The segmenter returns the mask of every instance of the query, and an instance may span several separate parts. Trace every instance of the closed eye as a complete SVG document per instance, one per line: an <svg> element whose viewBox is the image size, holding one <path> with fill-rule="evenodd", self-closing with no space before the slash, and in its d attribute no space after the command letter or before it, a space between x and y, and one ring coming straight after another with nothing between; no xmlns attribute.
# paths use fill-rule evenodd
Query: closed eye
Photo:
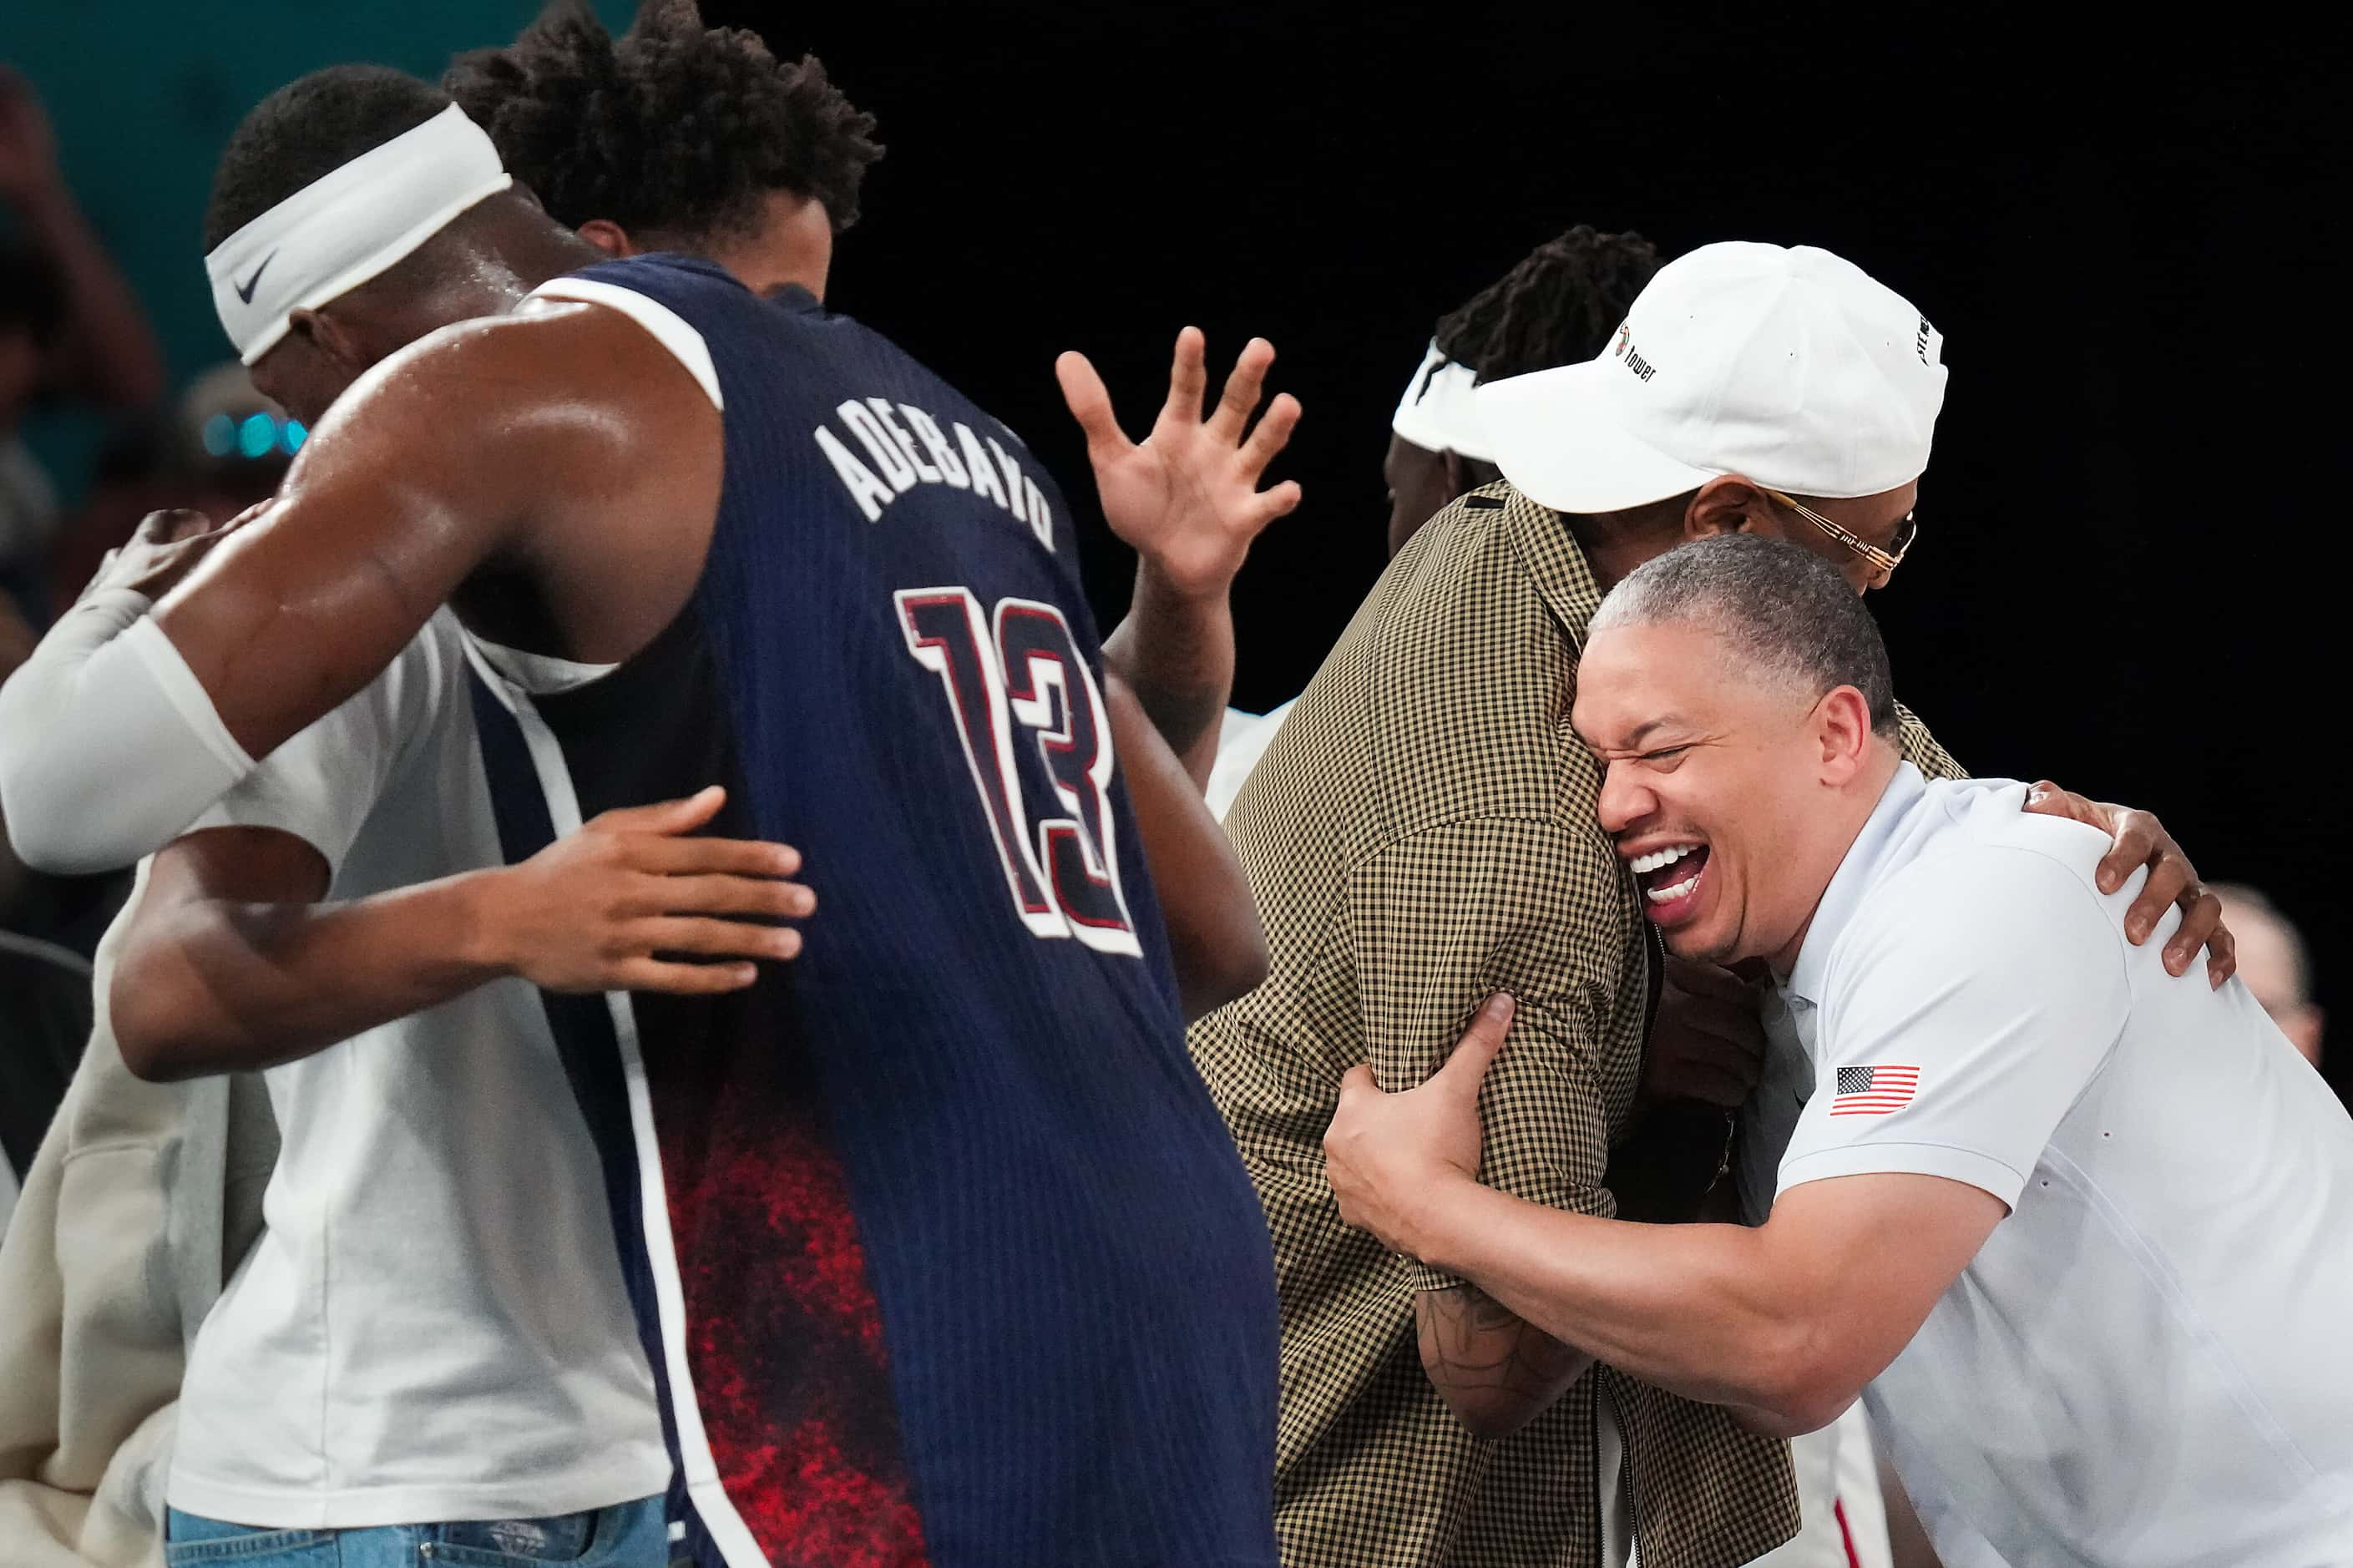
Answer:
<svg viewBox="0 0 2353 1568"><path fill-rule="evenodd" d="M1692 749L1690 743L1662 748L1640 753L1637 760L1652 764L1671 763L1681 758L1683 754Z"/></svg>

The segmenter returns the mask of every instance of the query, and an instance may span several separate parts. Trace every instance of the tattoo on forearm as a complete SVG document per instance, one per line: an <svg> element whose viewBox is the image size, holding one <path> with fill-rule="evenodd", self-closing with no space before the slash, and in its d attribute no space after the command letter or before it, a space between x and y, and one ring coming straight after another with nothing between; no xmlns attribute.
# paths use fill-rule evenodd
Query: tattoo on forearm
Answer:
<svg viewBox="0 0 2353 1568"><path fill-rule="evenodd" d="M1566 1388L1585 1360L1584 1354L1528 1323L1473 1286L1424 1293L1417 1298L1417 1321L1423 1363L1434 1384L1459 1392L1504 1394L1525 1399L1547 1401Z"/></svg>

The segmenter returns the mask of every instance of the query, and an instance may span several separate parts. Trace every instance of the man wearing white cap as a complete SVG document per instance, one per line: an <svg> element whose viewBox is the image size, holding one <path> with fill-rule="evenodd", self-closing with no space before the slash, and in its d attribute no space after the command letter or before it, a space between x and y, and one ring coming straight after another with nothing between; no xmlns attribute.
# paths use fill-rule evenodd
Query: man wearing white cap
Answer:
<svg viewBox="0 0 2353 1568"><path fill-rule="evenodd" d="M1813 1430L1862 1394L1947 1568L2313 1568L2353 1560L2353 1122L2244 986L2181 984L2124 938L2126 900L2097 888L2104 837L2076 823L2019 811L2025 786L2001 780L1926 780L1899 755L1889 658L1872 619L1820 562L1777 541L1725 536L1651 561L1616 586L1593 617L1572 721L1605 768L1596 822L1633 874L1669 950L1715 963L1764 964L1798 1024L1775 1052L1797 1104L1766 1146L1763 1224L1646 1226L1542 1209L1479 1185L1481 1075L1517 1049L1499 997L1440 1072L1413 1090L1383 1095L1362 1067L1351 1073L1325 1147L1344 1215L1415 1257L1461 1272L1566 1341L1768 1432Z"/></svg>
<svg viewBox="0 0 2353 1568"><path fill-rule="evenodd" d="M1574 1214L1684 1219L1729 1151L1721 1115L1697 1168L1635 1177L1662 1118L1636 1108L1659 964L1635 888L1591 823L1601 773L1566 726L1585 628L1608 584L1689 539L1744 531L1792 540L1832 561L1857 590L1884 581L1900 559L1945 381L1939 338L1906 301L1826 252L1731 243L1707 247L1661 269L1599 358L1479 387L1472 402L1505 479L1457 500L1400 552L1289 719L1227 820L1267 924L1272 973L1259 989L1194 1026L1193 1052L1250 1165L1274 1234L1285 1328L1276 1502L1289 1564L1623 1563L1634 1546L1647 1568L1744 1563L1786 1539L1798 1522L1785 1452L1715 1408L1672 1397L1543 1333L1454 1274L1396 1256L1344 1224L1325 1180L1320 1145L1345 1071L1363 1064L1391 1089L1429 1078L1483 997L1504 989L1518 999L1517 1032L1485 1086L1484 1180L1523 1199ZM2185 890L2198 923L2167 947L2168 967L2186 970L2215 912L2168 847L2134 912L2138 936ZM1738 1104L1756 1082L1756 1058L1734 1050L1716 1062L1722 1104ZM1938 776L1958 770L1907 717L1902 752ZM2104 868L2117 882L2151 855L2144 840L2116 845Z"/></svg>

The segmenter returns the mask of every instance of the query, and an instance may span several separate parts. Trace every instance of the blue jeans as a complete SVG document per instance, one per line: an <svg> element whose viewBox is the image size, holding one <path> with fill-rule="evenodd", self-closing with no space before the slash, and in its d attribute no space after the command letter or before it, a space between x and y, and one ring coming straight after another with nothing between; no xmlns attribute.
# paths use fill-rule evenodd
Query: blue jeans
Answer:
<svg viewBox="0 0 2353 1568"><path fill-rule="evenodd" d="M215 1521L169 1510L165 1552L167 1568L541 1568L562 1563L573 1568L669 1568L670 1559L662 1496L658 1495L609 1508L553 1518L345 1529L268 1529Z"/></svg>

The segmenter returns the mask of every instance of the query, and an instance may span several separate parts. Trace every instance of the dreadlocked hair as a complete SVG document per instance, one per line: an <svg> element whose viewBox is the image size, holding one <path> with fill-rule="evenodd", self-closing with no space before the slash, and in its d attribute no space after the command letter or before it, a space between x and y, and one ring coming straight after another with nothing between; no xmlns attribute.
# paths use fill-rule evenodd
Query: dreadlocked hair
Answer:
<svg viewBox="0 0 2353 1568"><path fill-rule="evenodd" d="M1536 248L1503 278L1439 321L1434 334L1438 349L1447 359L1472 365L1479 381L1487 382L1599 357L1636 297L1662 264L1655 248L1638 233L1605 234L1580 224Z"/></svg>
<svg viewBox="0 0 2353 1568"><path fill-rule="evenodd" d="M856 222L861 177L884 149L872 139L873 116L854 110L813 56L783 63L748 29L705 28L694 0L645 0L630 30L615 39L584 0L555 0L511 46L460 55L444 77L444 88L491 136L507 167L567 227L602 217L637 233L698 237L747 234L757 222L764 196L779 189L821 203L837 232Z"/></svg>

